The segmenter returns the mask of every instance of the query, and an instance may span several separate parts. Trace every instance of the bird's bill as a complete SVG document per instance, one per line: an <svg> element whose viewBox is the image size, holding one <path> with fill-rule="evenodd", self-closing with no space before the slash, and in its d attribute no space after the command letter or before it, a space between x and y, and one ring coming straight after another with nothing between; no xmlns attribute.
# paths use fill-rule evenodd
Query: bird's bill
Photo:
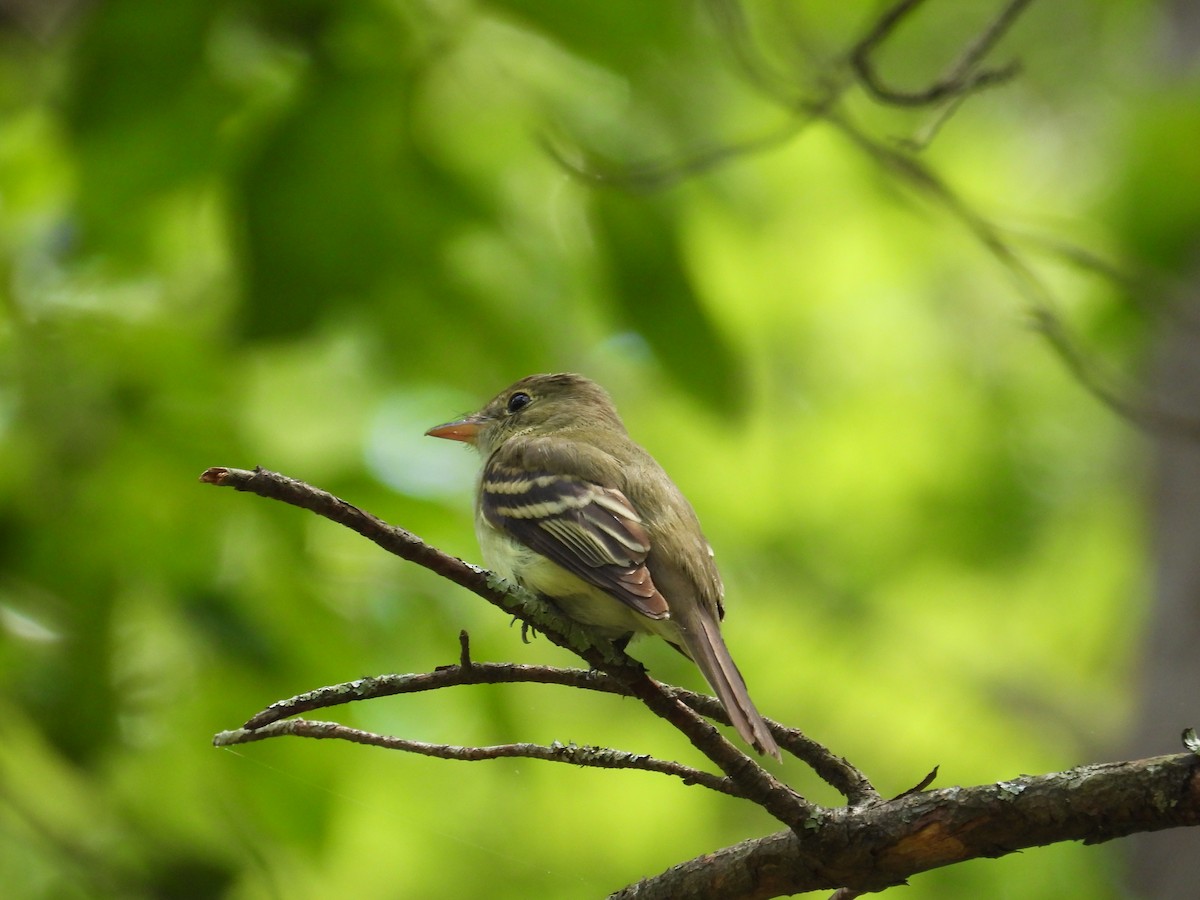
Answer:
<svg viewBox="0 0 1200 900"><path fill-rule="evenodd" d="M425 435L446 439L460 441L473 444L482 426L482 421L476 416L468 416L468 417L433 427L427 431Z"/></svg>

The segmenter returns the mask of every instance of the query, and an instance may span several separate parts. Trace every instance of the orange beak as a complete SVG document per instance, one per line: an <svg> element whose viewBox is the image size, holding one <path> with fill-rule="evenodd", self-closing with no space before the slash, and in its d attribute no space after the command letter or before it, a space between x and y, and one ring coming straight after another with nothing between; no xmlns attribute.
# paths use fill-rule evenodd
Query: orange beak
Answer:
<svg viewBox="0 0 1200 900"><path fill-rule="evenodd" d="M430 428L425 435L474 444L477 436L482 426L482 422L476 414L467 417Z"/></svg>

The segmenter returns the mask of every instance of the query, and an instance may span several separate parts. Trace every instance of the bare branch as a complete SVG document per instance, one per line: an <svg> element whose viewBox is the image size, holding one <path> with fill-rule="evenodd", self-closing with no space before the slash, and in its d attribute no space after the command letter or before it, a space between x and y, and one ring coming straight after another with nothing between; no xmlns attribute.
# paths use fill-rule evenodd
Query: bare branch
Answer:
<svg viewBox="0 0 1200 900"><path fill-rule="evenodd" d="M387 674L319 688L272 704L248 720L241 730L256 731L290 716L358 701L465 685L513 683L541 683L632 697L631 691L620 681L600 671L502 663L471 663L445 666L424 674ZM817 774L846 797L851 806L870 802L880 797L867 778L849 762L798 731L767 720L772 732L783 748L812 767ZM729 724L727 715L715 697L661 684L664 691L702 715Z"/></svg>
<svg viewBox="0 0 1200 900"><path fill-rule="evenodd" d="M731 160L774 148L788 142L817 118L818 108L799 110L784 123L754 137L712 145L675 158L649 159L623 164L612 163L577 148L571 148L577 158L569 158L565 145L545 135L541 136L540 143L547 154L568 174L595 187L607 187L634 193L644 193L665 190L689 178L711 170Z"/></svg>
<svg viewBox="0 0 1200 900"><path fill-rule="evenodd" d="M1002 234L1001 228L965 204L942 179L904 150L922 149L958 103L973 91L1012 76L1014 67L970 73L1011 27L1033 0L1010 0L967 48L945 76L923 91L906 93L885 86L875 73L870 56L923 1L901 0L887 10L852 50L849 57L863 82L881 102L911 106L929 105L950 99L950 107L925 135L898 148L884 145L853 124L839 105L844 85L828 83L822 99L807 99L781 85L781 78L754 55L740 6L732 0L709 0L708 7L715 21L726 26L735 60L751 82L782 105L794 119L761 138L719 145L673 161L645 161L616 166L585 157L582 163L568 161L560 150L547 149L568 172L597 185L633 190L660 190L735 158L764 150L793 137L819 119L834 126L882 166L942 206L974 235L1010 274L1019 293L1030 303L1032 322L1083 388L1101 403L1136 426L1156 434L1200 441L1200 418L1159 408L1103 375L1096 364L1079 347L1054 307L1054 297L1033 268ZM1074 248L1059 247L1059 254L1129 289L1128 276L1093 255Z"/></svg>
<svg viewBox="0 0 1200 900"><path fill-rule="evenodd" d="M881 797L865 774L843 757L837 755L818 742L807 737L800 731L767 719L767 724L782 749L806 763L821 778L845 797L849 805L854 806L873 802ZM728 723L727 717L718 700L710 695L697 693L672 686L671 691L686 704L708 718Z"/></svg>
<svg viewBox="0 0 1200 900"><path fill-rule="evenodd" d="M454 665L440 667L433 672L416 674L387 674L319 688L272 704L248 720L243 727L251 730L258 729L281 719L317 709L324 709L352 702L467 685L517 683L542 683L627 696L633 696L628 688L616 679L600 671L504 663L481 663L472 661L468 666Z"/></svg>
<svg viewBox="0 0 1200 900"><path fill-rule="evenodd" d="M697 785L734 797L743 796L731 779L719 777L673 761L606 748L556 743L548 746L530 743L517 743L488 746L464 746L417 741L365 731L332 722L290 718L256 728L244 728L221 732L214 736L213 743L215 747L227 747L283 736L292 736L319 739L335 739L442 759L462 761L480 761L507 758L519 758L609 769L634 769L673 776L690 785Z"/></svg>
<svg viewBox="0 0 1200 900"><path fill-rule="evenodd" d="M940 766L934 766L934 768L921 779L916 785L909 789L902 792L893 799L899 799L922 792L933 783L937 776Z"/></svg>
<svg viewBox="0 0 1200 900"><path fill-rule="evenodd" d="M1010 0L961 55L944 75L921 91L905 91L889 86L879 77L871 56L895 31L901 22L925 0L901 0L882 15L863 39L855 46L850 55L851 64L865 87L876 100L889 105L914 107L934 105L948 98L959 97L1009 80L1020 71L1016 62L997 69L988 69L972 72L984 57L1004 35L1032 0Z"/></svg>
<svg viewBox="0 0 1200 900"><path fill-rule="evenodd" d="M798 79L789 73L776 71L757 48L743 9L742 0L704 0L703 4L734 64L746 80L758 90L788 109L816 108L824 101L817 98L806 99L800 88ZM829 90L822 90L821 94L828 94Z"/></svg>
<svg viewBox="0 0 1200 900"><path fill-rule="evenodd" d="M705 888L720 882L724 897L768 898L815 890L846 889L846 896L883 890L921 872L975 858L995 858L1027 848L1072 840L1097 843L1134 833L1200 824L1200 758L1191 753L1134 761L1085 766L1062 772L971 787L954 787L910 795L857 810L836 809L810 819L804 828L745 842L688 861L612 894L609 900L668 900L676 897L709 896Z"/></svg>
<svg viewBox="0 0 1200 900"><path fill-rule="evenodd" d="M755 802L789 827L798 826L818 808L781 782L724 737L708 721L647 675L643 667L609 642L597 639L585 628L562 616L551 604L485 571L435 549L407 531L390 525L331 494L292 478L258 467L254 471L214 466L200 475L202 483L231 487L307 509L349 528L396 555L423 566L468 589L540 631L552 642L576 653L593 666L614 678L655 714L671 723L699 750L735 782L745 798Z"/></svg>
<svg viewBox="0 0 1200 900"><path fill-rule="evenodd" d="M762 898L818 889L843 889L843 896L880 890L927 869L1066 840L1101 841L1139 831L1200 824L1200 742L1185 734L1190 753L1134 762L1109 764L981 786L912 793L885 802L852 766L797 733L771 724L784 749L808 756L817 772L844 791L851 803L831 810L808 803L721 737L700 713L718 718L715 699L655 683L635 662L612 661L590 644L585 651L601 672L471 661L466 636L460 634L459 663L420 675L388 676L324 688L270 706L240 729L218 734L213 743L225 747L284 735L339 739L448 759L476 760L517 757L588 766L653 771L759 804L787 826L786 831L697 858L613 895L639 898L701 896L717 881L726 896ZM724 778L670 761L616 750L568 745L508 744L486 747L435 744L376 734L329 722L281 718L296 712L371 697L485 681L539 681L633 696L676 726L726 774ZM406 533L301 482L261 470L210 469L203 477L207 483L234 485L329 515L385 546L397 540L407 558L429 559L446 568L444 555ZM449 569L479 594L500 594L526 622L528 600L503 588L483 571L454 560ZM549 638L569 647L569 638L557 633Z"/></svg>
<svg viewBox="0 0 1200 900"><path fill-rule="evenodd" d="M469 636L467 630L461 630L459 634L460 650L460 660L459 664L462 669L469 669L473 666L470 655Z"/></svg>
<svg viewBox="0 0 1200 900"><path fill-rule="evenodd" d="M1200 419L1172 412L1134 398L1129 391L1110 385L1098 370L1096 364L1079 349L1061 318L1055 311L1055 297L1035 270L1011 242L1000 227L970 207L931 169L915 157L873 139L842 115L831 113L826 119L859 147L917 191L935 202L968 230L1008 273L1016 289L1028 302L1033 325L1044 337L1082 387L1096 399L1115 413L1138 427L1151 432L1200 441ZM1098 262L1092 260L1093 271L1102 271Z"/></svg>

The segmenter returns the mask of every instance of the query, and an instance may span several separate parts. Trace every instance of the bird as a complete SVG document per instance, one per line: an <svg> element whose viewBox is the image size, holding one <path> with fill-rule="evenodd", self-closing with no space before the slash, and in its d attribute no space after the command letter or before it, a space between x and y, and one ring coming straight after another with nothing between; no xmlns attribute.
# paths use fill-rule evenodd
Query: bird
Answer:
<svg viewBox="0 0 1200 900"><path fill-rule="evenodd" d="M568 617L608 640L627 641L636 634L659 635L693 661L712 687L741 738L761 754L781 759L780 748L754 704L721 634L724 586L694 509L657 461L630 437L608 393L598 383L575 373L529 375L499 393L476 413L428 429L427 435L472 444L483 458L476 492L475 527L485 565L494 573L548 598Z"/></svg>

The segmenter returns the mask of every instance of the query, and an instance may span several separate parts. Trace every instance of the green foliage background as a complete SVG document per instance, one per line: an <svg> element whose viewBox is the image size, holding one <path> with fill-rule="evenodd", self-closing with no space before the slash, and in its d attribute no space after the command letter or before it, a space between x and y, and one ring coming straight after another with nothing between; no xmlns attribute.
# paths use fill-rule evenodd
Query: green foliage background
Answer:
<svg viewBox="0 0 1200 900"><path fill-rule="evenodd" d="M208 740L276 698L365 674L425 670L456 658L458 629L470 631L475 658L572 663L469 596L312 515L196 483L204 467L265 465L328 489L466 559L477 560L469 514L474 458L421 434L531 371L582 370L610 387L633 434L661 460L697 506L728 581L727 635L761 708L845 754L894 794L940 764L939 785L984 782L1112 757L1132 712L1137 643L1147 604L1139 438L1083 389L1029 323L1029 297L938 197L883 164L854 135L886 148L931 126L936 112L883 110L850 85L833 106L853 130L797 114L796 103L849 84L844 55L877 11L872 5L751 3L743 42L711 3L396 0L108 0L58 26L10 20L0 46L0 881L12 897L593 898L688 857L777 828L762 811L655 777L506 761L458 765L345 745L284 740L217 752ZM1025 63L1020 79L966 100L919 158L970 208L1006 229L1089 354L1135 377L1149 324L1109 282L1063 262L1039 235L1168 272L1181 268L1200 224L1197 80L1168 80L1154 6L1076 1L1033 6L995 56ZM691 758L690 749L630 702L512 686L373 702L343 713L357 727L450 743L578 741ZM1116 898L1120 848L1061 846L919 876L905 897ZM975 3L923 10L878 57L887 79L914 87L936 76L994 10ZM581 147L636 190L570 177L546 146L579 163ZM699 676L666 648L635 649L657 675L698 688ZM748 48L779 77L771 90L746 78L737 51ZM766 136L773 138L684 178L687 161ZM836 800L795 762L782 771L801 791Z"/></svg>

